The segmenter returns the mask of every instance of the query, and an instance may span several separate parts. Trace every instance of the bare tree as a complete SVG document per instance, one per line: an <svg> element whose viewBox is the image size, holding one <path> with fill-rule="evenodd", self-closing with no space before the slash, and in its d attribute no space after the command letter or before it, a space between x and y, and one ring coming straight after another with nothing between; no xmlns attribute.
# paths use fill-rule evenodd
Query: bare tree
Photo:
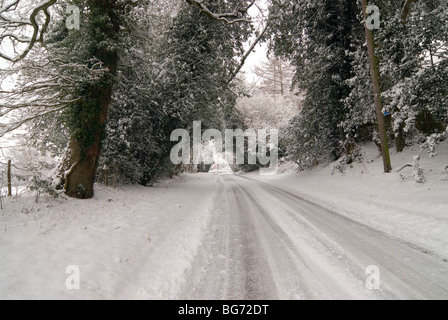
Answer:
<svg viewBox="0 0 448 320"><path fill-rule="evenodd" d="M60 99L56 102L55 93L60 82L55 75L56 70L50 61L38 61L32 60L24 62L35 45L42 42L50 24L50 8L56 4L56 0L42 0L37 3L27 0L0 0L0 61L5 60L15 65L5 70L0 70L0 82L2 86L0 90L0 117L7 120L0 123L0 136L16 129L26 122L48 113L53 112L73 103L74 99ZM49 73L37 80L29 80L29 82L19 82L9 86L9 89L4 89L3 82L16 82L23 75L27 73L44 74L44 70Z"/></svg>
<svg viewBox="0 0 448 320"><path fill-rule="evenodd" d="M25 0L2 3L1 16L2 48L15 54L9 55L3 53L2 57L8 61L15 63L12 68L1 74L4 80L7 75L13 76L15 84L12 89L0 89L0 116L4 119L3 133L13 130L29 121L74 105L92 117L83 117L79 124L80 128L73 129L90 135L84 144L72 134L66 158L67 168L62 168L62 182L65 187L65 193L71 197L88 198L93 197L93 186L100 149L102 133L112 95L113 80L117 70L118 56L118 46L110 46L104 49L104 42L100 42L95 39L81 38L82 33L76 33L72 38L73 42L86 43L88 55L75 57L85 51L70 52L70 46L59 47L57 43L38 48L35 44L43 41L43 36L48 30L50 20L49 9L57 0L43 0L37 5ZM129 3L116 0L92 0L88 2L91 14L104 14L112 23L99 23L93 19L89 21L96 30L114 44L118 42L122 20L120 14L126 12L125 7ZM34 46L33 54L27 57Z"/></svg>
<svg viewBox="0 0 448 320"><path fill-rule="evenodd" d="M287 62L277 57L271 56L268 61L261 64L261 66L257 66L254 70L254 73L258 76L260 80L259 87L265 93L284 96L288 94L292 85L294 76L294 70L292 66Z"/></svg>

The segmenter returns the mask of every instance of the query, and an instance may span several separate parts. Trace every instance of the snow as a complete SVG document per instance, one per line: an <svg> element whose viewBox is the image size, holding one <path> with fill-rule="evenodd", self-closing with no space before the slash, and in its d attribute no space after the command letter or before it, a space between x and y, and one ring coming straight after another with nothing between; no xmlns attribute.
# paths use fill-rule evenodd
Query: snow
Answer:
<svg viewBox="0 0 448 320"><path fill-rule="evenodd" d="M224 175L219 178L220 195L209 230L203 242L202 257L199 261L185 297L196 299L222 299L226 300L243 299L446 299L448 292L447 263L418 246L355 221L328 209L320 203L314 203L282 187L276 187L262 178L261 182L243 175ZM372 270L378 270L378 289L370 290L366 283Z"/></svg>
<svg viewBox="0 0 448 320"><path fill-rule="evenodd" d="M438 156L432 159L427 152L422 152L420 164L427 182L422 184L413 181L413 167L405 168L400 173L396 172L406 164L413 164L413 158L421 152L418 147L411 149L407 148L403 153L396 153L392 151L391 157L394 170L391 174L381 173L383 164L377 148L372 144L363 147L365 154L363 163L354 163L352 168L348 168L342 173L334 169L335 163L309 171L298 173L288 173L262 178L255 174L252 177L292 190L315 202L323 205L360 222L371 226L377 229L424 247L447 259L448 251L448 172L446 168L448 164L448 143L444 142L438 150Z"/></svg>
<svg viewBox="0 0 448 320"><path fill-rule="evenodd" d="M402 154L392 153L394 173L383 175L381 158L373 145L365 146L364 162L354 164L342 173L334 169L335 163L307 172L262 176L256 174L242 175L190 174L161 182L153 187L125 186L114 189L97 185L94 200L80 200L41 196L36 204L35 193L3 199L3 208L0 212L0 299L159 299L260 297L294 299L323 298L422 298L447 293L444 259L448 259L448 170L448 144L443 142L435 159L424 152L420 163L427 182L419 185L412 179L412 168L395 171L412 160L419 150L406 150ZM364 269L371 264L382 266L383 291L373 293L364 288ZM80 271L80 290L67 290L67 266L78 266ZM407 276L416 278L414 282L406 282ZM269 185L255 183L253 178ZM363 224L358 225L343 215ZM433 286L441 282L439 290ZM326 207L338 213L333 215Z"/></svg>
<svg viewBox="0 0 448 320"><path fill-rule="evenodd" d="M32 196L6 200L6 210L0 211L0 299L11 299L176 299L185 284L189 267L196 255L206 225L211 215L211 208L216 191L213 178L203 181L200 175L165 182L153 188L131 187L116 190L97 186L95 199L84 201L69 199L43 199L36 205ZM65 269L72 264L80 268L81 290L67 290L65 283L68 276Z"/></svg>

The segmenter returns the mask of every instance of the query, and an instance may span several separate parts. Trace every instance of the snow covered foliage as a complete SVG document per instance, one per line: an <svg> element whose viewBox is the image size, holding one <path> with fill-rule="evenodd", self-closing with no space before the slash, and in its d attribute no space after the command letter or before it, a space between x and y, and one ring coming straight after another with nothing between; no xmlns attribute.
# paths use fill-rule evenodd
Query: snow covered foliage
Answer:
<svg viewBox="0 0 448 320"><path fill-rule="evenodd" d="M27 133L23 135L10 136L9 141L14 140L14 147L1 148L0 162L2 178L4 181L4 170L6 167L7 160L11 161L11 171L13 195L18 196L22 195L28 187L32 191L36 191L37 194L43 193L47 193L55 197L59 196L54 184L54 173L58 163L58 157L49 151L51 148L46 149L41 146L34 145Z"/></svg>
<svg viewBox="0 0 448 320"><path fill-rule="evenodd" d="M426 180L424 176L424 171L421 167L420 162L421 158L421 154L414 156L413 173L412 175L414 179L417 183L424 183Z"/></svg>
<svg viewBox="0 0 448 320"><path fill-rule="evenodd" d="M303 111L291 124L287 135L289 159L304 161L311 166L343 156L351 160L354 155L346 153L357 149L352 145L374 140L380 148L374 101L372 81L360 4L338 1L325 1L317 2L305 0L298 1L274 0L270 12L272 27L270 34L271 48L276 55L288 59L296 68L294 83L306 93ZM378 0L374 2L381 10L381 27L374 32L385 118L389 137L399 153L405 146L421 142L432 135L442 133L446 130L448 121L448 68L448 3L443 0L416 1L407 9L403 9L404 1L388 1Z"/></svg>
<svg viewBox="0 0 448 320"><path fill-rule="evenodd" d="M448 2L435 0L433 1L418 1L413 5L412 10L405 21L402 19L400 8L387 12L382 27L378 32L378 41L382 44L378 48L378 54L381 58L381 71L383 78L385 109L392 114L392 128L394 132L403 131L410 134L416 131L427 135L444 132L448 120L448 92L446 88L448 81Z"/></svg>
<svg viewBox="0 0 448 320"><path fill-rule="evenodd" d="M158 177L170 175L179 171L180 166L173 166L169 159L172 143L169 139L172 131L176 129L190 129L194 121L202 121L204 129L211 128L220 129L238 124L235 106L237 96L234 92L234 84L230 82L231 73L238 67L237 55L243 54L243 45L252 30L250 24L242 23L230 25L211 19L195 8L183 3L171 1L161 1L138 9L133 15L128 34L124 38L123 49L116 88L107 126L107 136L104 142L99 175L101 181L107 181L110 174L122 181L147 185ZM237 2L211 1L211 8L231 9Z"/></svg>
<svg viewBox="0 0 448 320"><path fill-rule="evenodd" d="M281 128L281 154L305 168L339 159L342 165L351 163L361 156L360 144L372 140L380 147L378 132L384 142L384 130L378 130L378 115L375 111L373 88L360 3L340 0L272 0L269 10L268 32L257 33L246 12L255 2L235 0L179 1L68 0L57 2L46 0L22 12L23 18L37 11L42 19L22 21L24 28L13 24L15 7L1 0L3 30L1 51L9 46L16 49L17 63L0 72L0 81L14 85L0 89L0 135L26 126L29 146L60 160L58 186L70 196L88 198L92 196L94 180L107 183L120 181L148 185L161 176L170 176L184 169L168 161L171 148L170 133L176 129L191 129L193 121L201 121L203 129ZM388 136L400 153L406 145L426 143L425 149L435 156L437 144L445 140L448 120L448 3L444 0L420 0L403 10L404 1L375 0L381 12L381 27L373 32ZM269 41L269 63L257 71L262 79L258 93L241 99L242 85L236 76L247 56L245 51L249 38ZM66 25L66 5L74 5L80 8L80 30L69 30ZM29 38L27 31L35 30L38 21L37 35ZM16 1L21 7L28 1Z"/></svg>
<svg viewBox="0 0 448 320"><path fill-rule="evenodd" d="M344 1L278 1L273 1L270 20L273 25L270 36L273 51L280 56L291 60L296 69L295 82L306 95L302 112L292 122L288 137L290 143L288 152L291 159L305 161L307 165L315 165L322 161L336 160L341 154L340 141L345 137L340 125L344 118L343 100L347 98L350 92L349 88L346 82L352 76L352 59L347 53L353 50L350 36L353 26L357 24L356 16L358 8L355 3Z"/></svg>
<svg viewBox="0 0 448 320"><path fill-rule="evenodd" d="M289 121L300 112L300 104L297 100L292 102L288 98L280 95L255 94L250 97L244 97L238 100L237 107L243 118L244 122L247 127L255 130L262 129L284 129L289 125Z"/></svg>
<svg viewBox="0 0 448 320"><path fill-rule="evenodd" d="M148 6L140 6L133 9L132 18L127 21L127 27L122 40L120 54L122 58L119 66L118 79L113 98L109 111L105 139L103 143L98 176L100 181L107 184L114 183L119 179L128 182L147 184L152 171L157 169L162 152L161 147L166 140L160 132L156 132L163 118L163 112L158 102L158 96L156 87L158 68L157 57L157 51L163 44L163 31L171 21L171 16L177 9L172 1L162 1Z"/></svg>
<svg viewBox="0 0 448 320"><path fill-rule="evenodd" d="M371 79L369 62L367 49L362 39L357 39L353 34L352 38L353 43L351 44L352 50L346 53L352 58L353 69L351 76L346 82L350 89L350 93L343 101L345 116L340 125L345 134L344 141L352 141L357 143L361 143L367 141L372 141L376 135L375 130L376 116L374 103L373 88ZM356 28L358 33L363 33L362 25Z"/></svg>

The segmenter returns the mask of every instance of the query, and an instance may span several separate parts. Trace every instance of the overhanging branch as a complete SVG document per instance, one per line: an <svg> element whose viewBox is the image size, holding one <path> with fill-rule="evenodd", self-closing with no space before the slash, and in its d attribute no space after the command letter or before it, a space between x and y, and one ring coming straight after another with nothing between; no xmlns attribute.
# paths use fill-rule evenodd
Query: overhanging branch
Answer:
<svg viewBox="0 0 448 320"><path fill-rule="evenodd" d="M242 22L250 23L252 20L244 17L249 9L255 4L255 0L251 0L249 4L244 8L238 8L235 12L229 13L214 13L204 4L203 0L186 0L187 3L197 8L202 12L211 18L220 21L224 22L228 24L232 24Z"/></svg>
<svg viewBox="0 0 448 320"><path fill-rule="evenodd" d="M247 59L261 40L267 31L270 25L270 24L269 20L266 24L266 25L262 31L259 35L255 40L246 53L244 54L238 67L232 74L228 82L232 82L241 70L243 67Z"/></svg>

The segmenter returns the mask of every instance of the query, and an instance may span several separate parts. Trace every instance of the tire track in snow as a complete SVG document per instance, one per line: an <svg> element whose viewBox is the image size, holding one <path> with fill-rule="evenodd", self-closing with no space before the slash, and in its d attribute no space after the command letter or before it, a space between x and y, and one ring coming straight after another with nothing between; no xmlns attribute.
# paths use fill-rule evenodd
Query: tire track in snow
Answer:
<svg viewBox="0 0 448 320"><path fill-rule="evenodd" d="M276 198L289 207L288 214L299 223L305 221L314 228L315 232L324 236L338 246L343 249L354 264L360 264L365 267L369 265L377 265L382 272L382 287L383 291L378 293L381 298L423 299L427 298L434 299L446 299L448 295L448 265L439 258L423 248L417 246L403 240L392 237L382 232L369 227L289 192L265 183L245 177L240 177L247 181L250 181ZM357 273L352 268L351 273Z"/></svg>

